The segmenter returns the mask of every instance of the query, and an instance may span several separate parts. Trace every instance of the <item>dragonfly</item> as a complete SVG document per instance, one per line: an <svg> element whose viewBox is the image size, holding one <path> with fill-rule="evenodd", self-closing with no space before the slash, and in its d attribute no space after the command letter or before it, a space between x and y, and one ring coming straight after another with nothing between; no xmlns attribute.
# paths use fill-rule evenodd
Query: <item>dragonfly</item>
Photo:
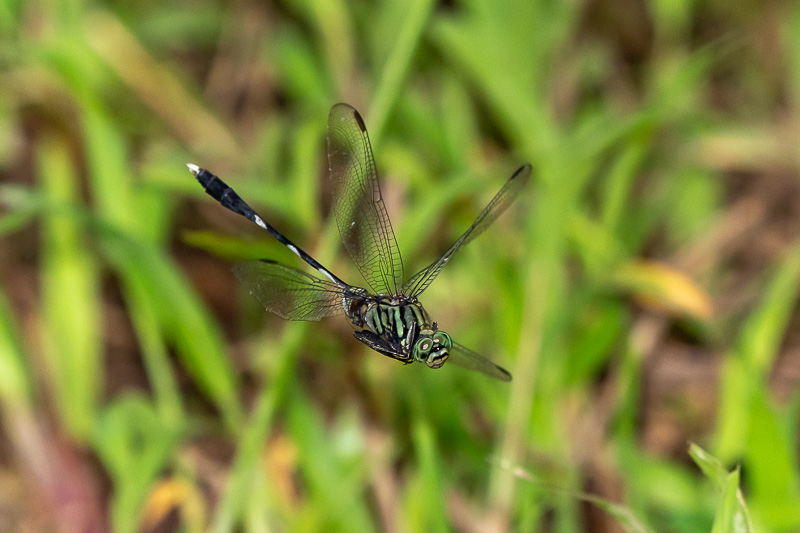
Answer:
<svg viewBox="0 0 800 533"><path fill-rule="evenodd" d="M344 315L353 327L355 339L381 354L404 363L423 363L433 369L442 367L446 361L503 381L511 381L511 373L455 341L433 321L418 299L434 280L456 251L482 234L512 202L530 177L532 167L527 163L512 175L470 226L441 257L405 281L402 259L382 195L376 165L364 120L352 106L341 103L331 107L328 120L327 150L334 217L344 246L368 287L347 284L262 218L230 187L214 174L193 164L186 165L208 194L224 207L245 217L266 231L319 273L322 278L268 259L245 262L234 266L234 275L267 310L287 320L315 321L329 316Z"/></svg>

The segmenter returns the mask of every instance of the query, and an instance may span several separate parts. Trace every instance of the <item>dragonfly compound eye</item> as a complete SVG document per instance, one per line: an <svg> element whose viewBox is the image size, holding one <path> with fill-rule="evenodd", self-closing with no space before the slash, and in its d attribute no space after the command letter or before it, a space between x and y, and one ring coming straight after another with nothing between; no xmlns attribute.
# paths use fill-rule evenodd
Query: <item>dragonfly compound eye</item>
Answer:
<svg viewBox="0 0 800 533"><path fill-rule="evenodd" d="M452 340L450 336L446 333L442 331L437 331L433 336L433 342L441 348L444 347L449 351L452 346Z"/></svg>
<svg viewBox="0 0 800 533"><path fill-rule="evenodd" d="M434 334L432 338L433 344L429 355L425 362L430 368L439 368L446 362L449 357L452 346L452 340L447 333L440 331Z"/></svg>
<svg viewBox="0 0 800 533"><path fill-rule="evenodd" d="M427 362L430 353L434 343L430 336L426 336L417 340L417 341L414 345L412 353L414 360L418 362Z"/></svg>

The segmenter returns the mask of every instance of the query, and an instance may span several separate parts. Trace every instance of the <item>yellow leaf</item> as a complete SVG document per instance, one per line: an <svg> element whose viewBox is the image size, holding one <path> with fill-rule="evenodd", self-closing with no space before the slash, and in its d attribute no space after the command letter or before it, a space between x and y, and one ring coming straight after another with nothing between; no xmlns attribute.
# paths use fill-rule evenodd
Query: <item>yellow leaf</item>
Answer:
<svg viewBox="0 0 800 533"><path fill-rule="evenodd" d="M713 313L713 307L710 296L693 281L690 277L668 265L652 261L641 260L629 263L622 267L615 278L617 283L625 289L629 290L637 301L644 306L655 310L673 315L702 320L709 319Z"/></svg>
<svg viewBox="0 0 800 533"><path fill-rule="evenodd" d="M182 517L189 526L189 531L202 531L202 525L205 521L204 504L202 496L195 486L184 479L173 479L161 480L152 491L144 507L141 523L143 531L154 529L174 509L180 509Z"/></svg>

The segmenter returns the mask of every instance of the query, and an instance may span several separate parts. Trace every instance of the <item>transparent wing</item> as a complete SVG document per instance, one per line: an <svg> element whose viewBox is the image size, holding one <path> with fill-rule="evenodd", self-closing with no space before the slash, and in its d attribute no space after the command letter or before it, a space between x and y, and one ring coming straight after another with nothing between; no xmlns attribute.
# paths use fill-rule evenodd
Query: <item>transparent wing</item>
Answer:
<svg viewBox="0 0 800 533"><path fill-rule="evenodd" d="M494 221L510 204L516 197L521 188L528 182L531 172L531 165L527 164L518 169L494 197L471 225L440 258L413 276L403 287L402 292L408 296L417 296L423 292L438 275L441 270L457 250L470 242L486 230Z"/></svg>
<svg viewBox="0 0 800 533"><path fill-rule="evenodd" d="M448 359L446 364L453 364L460 367L484 373L489 376L506 382L511 381L512 377L510 373L501 367L495 364L473 351L459 344L454 342Z"/></svg>
<svg viewBox="0 0 800 533"><path fill-rule="evenodd" d="M334 283L314 277L301 271L269 260L244 262L236 265L233 270L236 277L267 310L287 320L300 320L311 321L342 313L342 290Z"/></svg>
<svg viewBox="0 0 800 533"><path fill-rule="evenodd" d="M330 173L333 189L333 209L342 241L349 255L374 293L398 294L403 281L403 265L396 239L382 198L374 159L367 131L363 120L357 111L347 104L337 104L331 108L328 123L328 154Z"/></svg>

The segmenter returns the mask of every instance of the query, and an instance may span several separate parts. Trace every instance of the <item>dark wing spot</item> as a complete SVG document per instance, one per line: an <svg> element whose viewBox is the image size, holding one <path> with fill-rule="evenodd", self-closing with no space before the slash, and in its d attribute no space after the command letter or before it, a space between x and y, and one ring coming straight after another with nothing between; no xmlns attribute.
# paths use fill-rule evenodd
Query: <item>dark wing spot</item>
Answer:
<svg viewBox="0 0 800 533"><path fill-rule="evenodd" d="M366 127L364 122L361 116L357 110L353 109L353 111L354 117L358 125L362 132L366 132Z"/></svg>

